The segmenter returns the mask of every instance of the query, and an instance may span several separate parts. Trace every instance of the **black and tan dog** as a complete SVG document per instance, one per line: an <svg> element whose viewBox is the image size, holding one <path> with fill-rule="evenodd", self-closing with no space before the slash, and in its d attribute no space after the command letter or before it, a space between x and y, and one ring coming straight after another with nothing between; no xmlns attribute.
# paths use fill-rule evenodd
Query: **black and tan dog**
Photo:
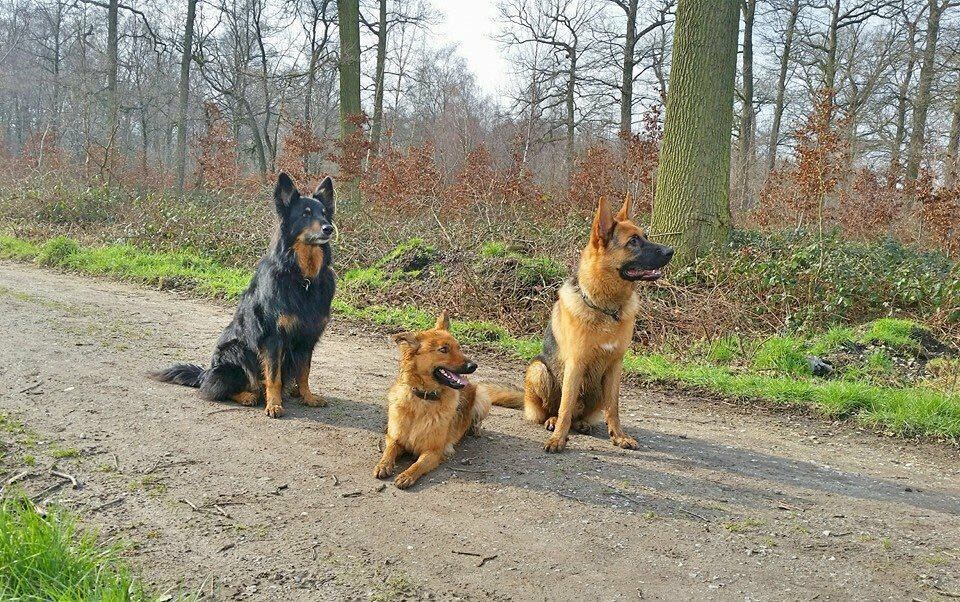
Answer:
<svg viewBox="0 0 960 602"><path fill-rule="evenodd" d="M373 473L375 478L387 478L393 474L396 461L402 452L407 452L417 457L413 465L396 477L395 485L402 490L411 486L422 476L438 467L444 459L452 454L454 447L470 429L476 428L489 412L491 405L502 397L519 397L519 393L483 383L474 385L463 375L473 373L478 367L464 355L457 341L449 331L449 321L445 312L437 319L434 329L397 334L393 338L400 348L400 362L398 378L388 392L388 421L383 454Z"/></svg>
<svg viewBox="0 0 960 602"><path fill-rule="evenodd" d="M624 432L619 418L619 395L623 357L632 340L640 300L635 289L635 281L657 281L663 268L673 256L673 249L650 242L643 231L629 219L631 201L628 197L615 217L602 197L599 202L588 245L582 252L577 275L562 285L545 333L542 353L532 361L526 372L523 399L505 396L494 401L494 405L524 409L526 418L545 425L553 433L543 446L546 452L559 452L565 447L570 428L587 433L604 414L612 443L622 448L637 449L637 441Z"/></svg>
<svg viewBox="0 0 960 602"><path fill-rule="evenodd" d="M328 322L335 286L330 240L335 230L333 223L335 204L333 185L329 177L322 182L312 197L301 196L287 174L280 172L274 193L274 203L280 222L267 255L261 259L248 288L243 294L233 319L220 336L208 370L192 364L178 364L150 376L156 380L199 388L203 398L219 401L231 400L244 405L254 405L265 398L266 414L275 418L283 415L282 394L285 386L308 406L324 406L326 401L309 389L309 376L312 353Z"/></svg>

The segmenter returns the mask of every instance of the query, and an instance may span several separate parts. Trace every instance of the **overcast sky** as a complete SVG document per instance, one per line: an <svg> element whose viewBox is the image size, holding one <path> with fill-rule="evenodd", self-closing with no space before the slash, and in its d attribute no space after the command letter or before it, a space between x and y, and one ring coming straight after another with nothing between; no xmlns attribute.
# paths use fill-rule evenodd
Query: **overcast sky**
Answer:
<svg viewBox="0 0 960 602"><path fill-rule="evenodd" d="M495 98L499 98L508 78L509 64L501 57L499 45L492 37L496 32L497 24L497 0L432 0L433 5L444 14L444 19L434 28L434 32L442 43L456 43L459 48L459 54L465 58L483 90Z"/></svg>

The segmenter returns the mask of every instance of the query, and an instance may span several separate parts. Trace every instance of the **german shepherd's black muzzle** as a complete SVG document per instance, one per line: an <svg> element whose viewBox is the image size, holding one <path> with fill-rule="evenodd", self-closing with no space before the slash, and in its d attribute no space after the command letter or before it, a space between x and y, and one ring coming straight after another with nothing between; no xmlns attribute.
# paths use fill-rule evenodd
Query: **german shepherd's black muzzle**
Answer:
<svg viewBox="0 0 960 602"><path fill-rule="evenodd" d="M462 365L453 369L442 367L437 367L433 373L435 380L446 386L455 389L463 389L469 382L460 375L474 373L477 369L477 364L468 360Z"/></svg>
<svg viewBox="0 0 960 602"><path fill-rule="evenodd" d="M622 265L619 271L621 278L630 281L656 281L662 276L662 268L668 264L674 255L674 249L670 247L651 242L644 238L636 244L631 245L631 249L634 253L634 259Z"/></svg>

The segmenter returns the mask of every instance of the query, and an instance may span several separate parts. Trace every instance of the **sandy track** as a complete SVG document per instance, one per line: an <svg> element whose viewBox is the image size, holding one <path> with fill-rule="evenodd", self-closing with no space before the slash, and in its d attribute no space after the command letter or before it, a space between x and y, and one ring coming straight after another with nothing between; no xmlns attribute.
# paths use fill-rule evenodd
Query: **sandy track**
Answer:
<svg viewBox="0 0 960 602"><path fill-rule="evenodd" d="M467 440L454 459L406 493L371 478L384 421L383 395L395 371L395 356L382 335L365 333L360 325L334 323L315 355L312 383L332 401L328 408L303 408L289 403L287 417L271 421L258 410L203 402L191 390L148 382L143 372L181 359L204 363L231 310L172 294L0 262L0 383L0 410L11 413L39 435L38 466L23 485L34 494L54 482L45 473L50 447L79 450L78 458L57 460L58 467L80 478L83 489L62 488L57 495L92 524L132 545L126 555L152 584L202 592L217 599L288 600L438 598L544 600L728 599L732 600L935 599L960 590L960 453L949 447L889 440L797 416L771 416L759 411L625 387L622 404L626 428L642 442L640 451L617 450L603 437L575 436L565 454L547 456L539 449L546 432L507 410L495 409L483 437ZM522 366L477 354L479 378L519 382ZM17 459L30 449L15 443L0 476L22 471Z"/></svg>

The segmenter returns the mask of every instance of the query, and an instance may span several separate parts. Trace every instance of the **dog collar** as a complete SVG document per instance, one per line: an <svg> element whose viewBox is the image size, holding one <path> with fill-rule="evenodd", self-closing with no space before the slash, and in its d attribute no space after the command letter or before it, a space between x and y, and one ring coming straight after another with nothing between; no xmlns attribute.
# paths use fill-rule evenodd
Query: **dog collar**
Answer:
<svg viewBox="0 0 960 602"><path fill-rule="evenodd" d="M310 279L306 277L302 277L301 285L302 285L305 291L308 291L311 285L311 281Z"/></svg>
<svg viewBox="0 0 960 602"><path fill-rule="evenodd" d="M621 321L621 315L620 313L622 308L618 308L614 310L609 310L601 307L592 302L587 295L579 285L575 279L573 283L580 295L585 305L594 310L604 314L616 322Z"/></svg>
<svg viewBox="0 0 960 602"><path fill-rule="evenodd" d="M437 401L440 397L440 390L426 391L415 387L411 387L413 394L422 399L426 401Z"/></svg>

